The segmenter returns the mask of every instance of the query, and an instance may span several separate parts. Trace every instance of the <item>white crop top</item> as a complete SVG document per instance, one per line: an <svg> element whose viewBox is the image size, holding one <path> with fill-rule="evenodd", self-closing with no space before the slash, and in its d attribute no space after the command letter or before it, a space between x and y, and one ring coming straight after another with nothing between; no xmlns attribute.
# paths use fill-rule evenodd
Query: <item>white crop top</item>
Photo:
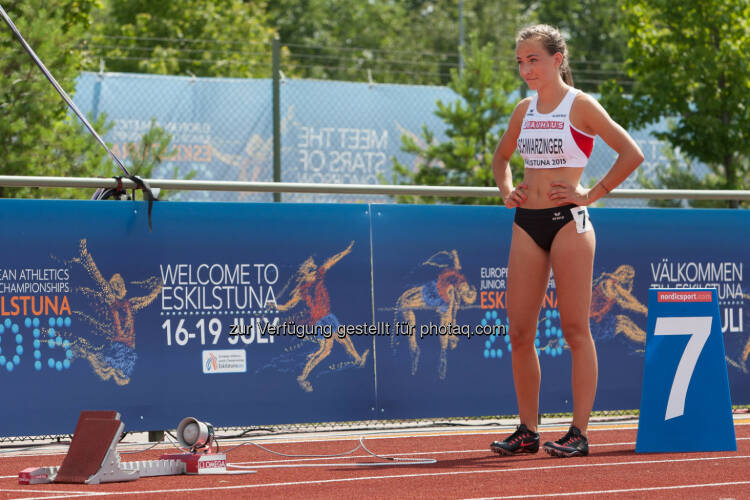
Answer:
<svg viewBox="0 0 750 500"><path fill-rule="evenodd" d="M585 167L593 149L594 143L594 137L575 128L570 122L570 112L574 99L581 91L576 89L570 89L556 109L546 114L539 113L537 109L538 95L534 96L529 105L523 120L521 131L517 140L517 150L524 160L525 168L554 168L567 167L580 168Z"/></svg>

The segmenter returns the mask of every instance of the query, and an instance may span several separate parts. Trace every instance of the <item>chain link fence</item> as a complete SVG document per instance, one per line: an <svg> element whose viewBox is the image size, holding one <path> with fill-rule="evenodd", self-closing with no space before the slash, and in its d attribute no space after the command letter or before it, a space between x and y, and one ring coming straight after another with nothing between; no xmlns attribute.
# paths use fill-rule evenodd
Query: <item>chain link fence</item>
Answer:
<svg viewBox="0 0 750 500"><path fill-rule="evenodd" d="M86 72L79 78L75 100L80 107L95 116L105 112L113 128L105 135L116 153L128 160L129 148L137 145L152 126L158 126L171 136L171 144L151 177L217 180L367 184L394 183L394 159L416 171L424 160L402 150L402 139L407 137L422 147L428 146L423 129L431 131L434 141L446 142L446 123L436 116L437 102L450 103L459 97L446 86L452 70L458 70L458 54L374 50L365 48L313 46L275 41L267 46L231 47L231 58L225 59L227 72L238 62L238 51L252 59L252 67L272 78L232 78L152 75L129 73ZM394 198L380 195L364 196L333 194L285 194L184 192L173 194L171 200L200 201L370 202L393 202ZM665 120L649 128L631 133L646 155L645 164L622 185L625 189L639 187L638 174L653 179L657 170L668 163L667 144L652 137L653 132L667 129ZM578 86L589 91L612 77L626 87L630 84L615 64L592 61L571 61ZM581 182L590 186L607 173L617 155L599 138ZM138 40L117 38L90 49L117 48L118 43L127 44L128 51L114 51L99 60L101 69L124 58L139 62ZM620 207L646 206L646 200L604 199L601 206ZM227 47L216 47L208 64L221 69ZM520 88L509 100L516 101L523 94ZM699 164L696 173L705 174L708 170Z"/></svg>

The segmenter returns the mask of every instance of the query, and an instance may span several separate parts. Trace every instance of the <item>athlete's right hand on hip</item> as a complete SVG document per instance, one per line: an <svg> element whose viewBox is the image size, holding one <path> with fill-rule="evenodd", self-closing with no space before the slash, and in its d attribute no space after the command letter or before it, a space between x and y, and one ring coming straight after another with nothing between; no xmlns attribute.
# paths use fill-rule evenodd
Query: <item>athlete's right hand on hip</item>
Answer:
<svg viewBox="0 0 750 500"><path fill-rule="evenodd" d="M528 189L528 185L522 182L518 184L508 196L504 200L504 205L508 208L514 208L522 205L526 201L527 197L525 190Z"/></svg>

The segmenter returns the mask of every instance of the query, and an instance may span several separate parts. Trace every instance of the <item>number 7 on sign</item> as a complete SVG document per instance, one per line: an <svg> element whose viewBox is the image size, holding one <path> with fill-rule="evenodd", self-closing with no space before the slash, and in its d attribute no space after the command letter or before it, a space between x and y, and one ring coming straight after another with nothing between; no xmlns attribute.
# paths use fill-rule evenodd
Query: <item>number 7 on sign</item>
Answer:
<svg viewBox="0 0 750 500"><path fill-rule="evenodd" d="M712 316L704 317L660 317L656 319L654 335L690 335L691 337L686 346L678 365L670 392L665 417L665 421L683 415L687 391L693 373L699 357L711 332Z"/></svg>

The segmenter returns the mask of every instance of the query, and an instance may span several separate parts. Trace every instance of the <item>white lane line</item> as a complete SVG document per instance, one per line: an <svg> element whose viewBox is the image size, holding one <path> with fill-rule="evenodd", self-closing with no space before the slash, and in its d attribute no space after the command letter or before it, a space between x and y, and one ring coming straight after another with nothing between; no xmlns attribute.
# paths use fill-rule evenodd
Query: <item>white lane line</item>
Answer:
<svg viewBox="0 0 750 500"><path fill-rule="evenodd" d="M659 490L668 490L694 488L701 488L750 484L750 481L738 481L736 482L710 483L652 487L624 489L606 490L579 492L520 495L495 497L486 497L471 499L469 500L503 500L533 498L589 495L613 494Z"/></svg>
<svg viewBox="0 0 750 500"><path fill-rule="evenodd" d="M72 494L58 495L54 496L32 497L17 497L12 500L50 500L64 498L64 499L82 497L88 497L93 496L89 493L77 492L69 492ZM103 493L99 494L92 494L95 496L105 495L109 495L111 493ZM0 490L1 491L5 490Z"/></svg>
<svg viewBox="0 0 750 500"><path fill-rule="evenodd" d="M56 494L59 496L49 497L52 498L60 498L59 494L60 495L66 496L71 494L77 496L85 496L98 495L101 493L89 492L78 491L72 490L55 490L43 489L11 488L0 488L0 492L31 493L35 493ZM21 498L27 498L26 496Z"/></svg>
<svg viewBox="0 0 750 500"><path fill-rule="evenodd" d="M681 459L648 460L624 462L590 463L532 467L523 467L504 469L485 469L466 471L458 471L371 476L330 479L243 485L156 490L134 491L111 491L96 493L82 494L78 496L96 496L150 494L162 494L207 491L233 490L258 488L327 484L374 480L448 476L488 474L550 470L632 465L649 465L665 463L699 462L703 461L732 460L750 459L750 454L740 456L704 457ZM57 497L26 497L17 500L44 500ZM18 490L1 490L0 491L20 491Z"/></svg>

